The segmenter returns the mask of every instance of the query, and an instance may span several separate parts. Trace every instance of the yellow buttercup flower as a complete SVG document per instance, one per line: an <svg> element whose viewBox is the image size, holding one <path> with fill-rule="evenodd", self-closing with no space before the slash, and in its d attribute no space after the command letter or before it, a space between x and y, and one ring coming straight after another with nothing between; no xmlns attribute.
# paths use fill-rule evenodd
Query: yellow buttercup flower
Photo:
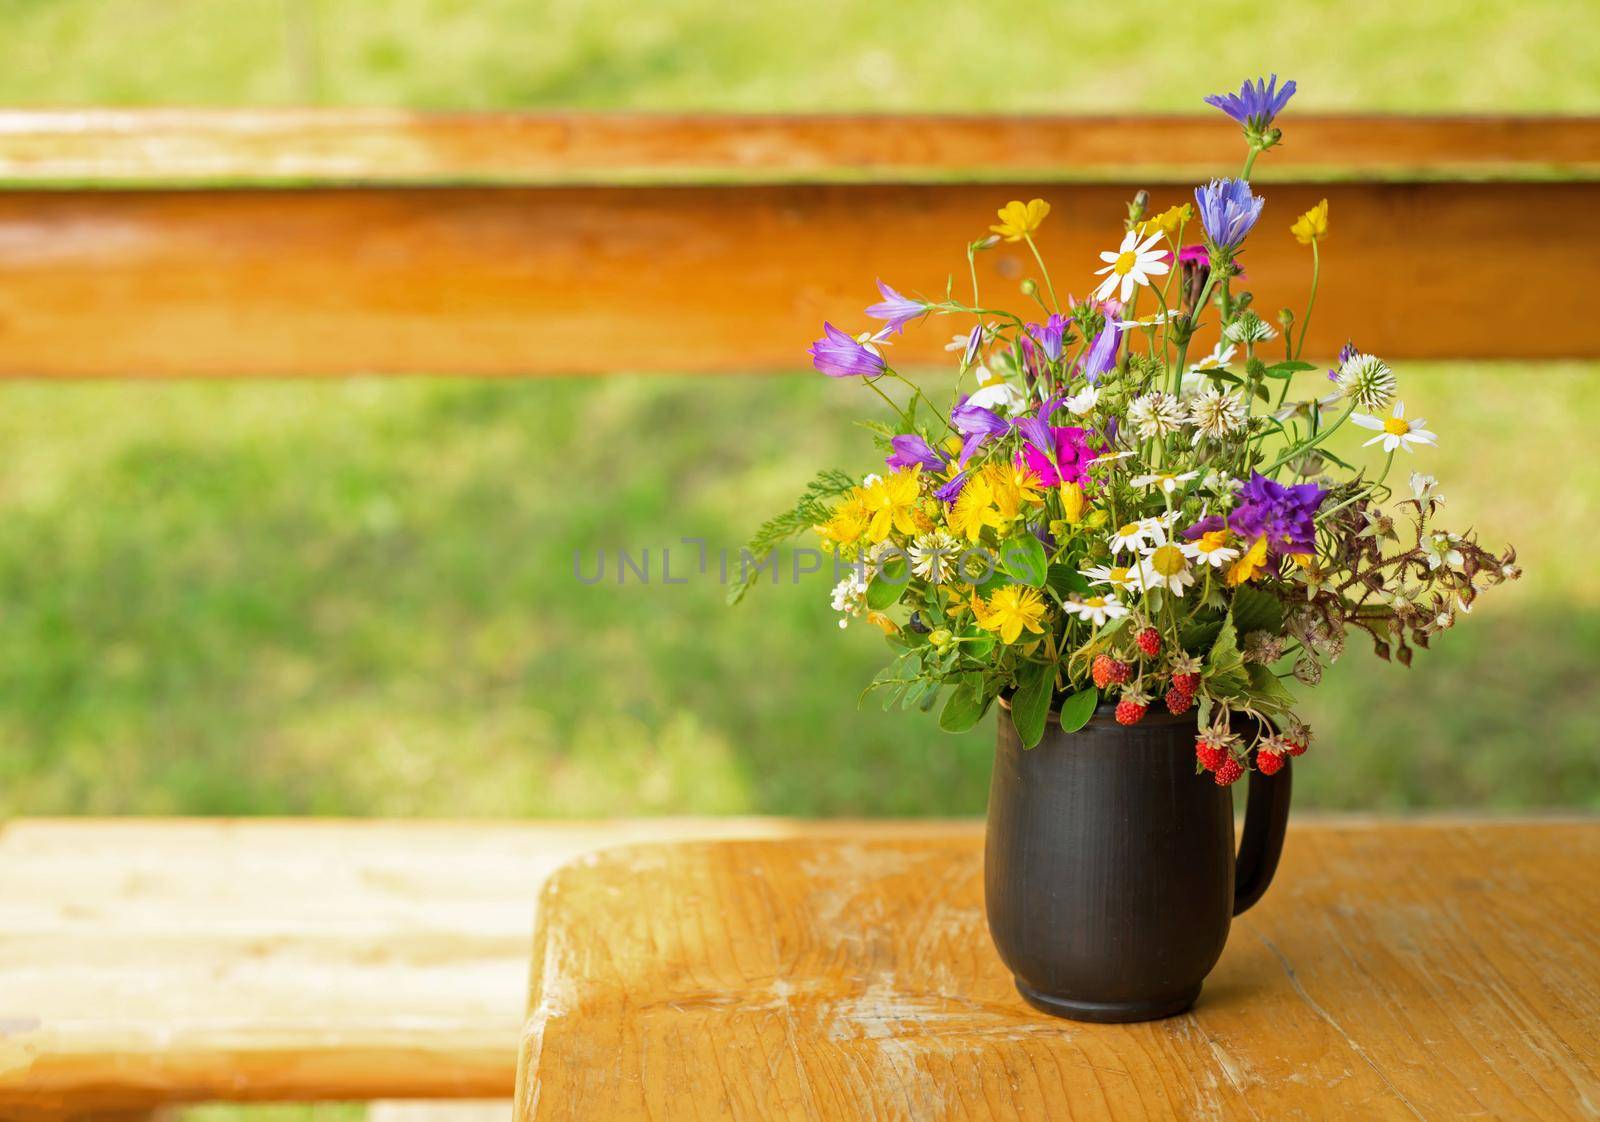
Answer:
<svg viewBox="0 0 1600 1122"><path fill-rule="evenodd" d="M1184 203L1169 208L1160 214L1146 219L1140 223L1137 231L1141 238L1159 232L1169 238L1176 239L1179 231L1193 216L1192 204Z"/></svg>
<svg viewBox="0 0 1600 1122"><path fill-rule="evenodd" d="M1325 237L1328 231L1328 200L1325 198L1300 216L1291 227L1291 232L1300 244L1309 245Z"/></svg>
<svg viewBox="0 0 1600 1122"><path fill-rule="evenodd" d="M856 542L866 531L871 519L871 512L867 509L864 490L855 487L839 505L834 508L826 522L813 527L826 543L830 542L837 546L845 546Z"/></svg>
<svg viewBox="0 0 1600 1122"><path fill-rule="evenodd" d="M997 212L1000 224L990 226L991 230L1009 242L1021 241L1038 230L1050 210L1050 205L1043 200L1036 198L1025 204L1020 201L1011 201Z"/></svg>
<svg viewBox="0 0 1600 1122"><path fill-rule="evenodd" d="M1031 633L1042 634L1043 630L1040 622L1046 614L1046 606L1041 595L1037 590L1023 586L1009 585L996 590L985 603L975 593L971 601L979 627L998 633L1003 642L1014 643L1025 629Z"/></svg>
<svg viewBox="0 0 1600 1122"><path fill-rule="evenodd" d="M865 491L864 505L871 514L871 521L867 528L867 535L872 542L884 541L893 528L904 534L914 534L923 529L926 519L918 509L921 464L917 464L874 481Z"/></svg>
<svg viewBox="0 0 1600 1122"><path fill-rule="evenodd" d="M1259 575L1265 564L1268 544L1264 535L1255 541L1248 551L1233 564L1228 573L1226 583L1230 586L1236 586L1254 579Z"/></svg>

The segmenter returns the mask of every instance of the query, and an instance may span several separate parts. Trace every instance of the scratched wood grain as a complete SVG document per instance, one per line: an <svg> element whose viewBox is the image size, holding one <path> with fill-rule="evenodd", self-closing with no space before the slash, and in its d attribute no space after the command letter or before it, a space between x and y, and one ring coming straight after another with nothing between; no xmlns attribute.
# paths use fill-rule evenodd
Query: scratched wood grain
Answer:
<svg viewBox="0 0 1600 1122"><path fill-rule="evenodd" d="M1593 1118L1600 1099L1600 823L1292 827L1281 870L1265 901L1240 920L1194 1012L1143 1026L1096 1026L1057 1021L1027 1009L989 947L981 906L980 840L680 844L615 851L561 871L546 886L517 1091L517 1117L525 1122L565 1119L740 1119Z"/></svg>

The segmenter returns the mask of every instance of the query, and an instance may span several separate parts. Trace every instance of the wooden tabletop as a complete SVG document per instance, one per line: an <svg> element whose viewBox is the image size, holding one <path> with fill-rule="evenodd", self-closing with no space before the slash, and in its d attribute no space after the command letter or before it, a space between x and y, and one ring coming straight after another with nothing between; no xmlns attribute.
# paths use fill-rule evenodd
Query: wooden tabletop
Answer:
<svg viewBox="0 0 1600 1122"><path fill-rule="evenodd" d="M1061 1022L1026 1008L989 945L983 911L980 839L683 843L631 848L581 860L546 884L516 1090L518 1119L1063 1118L1595 1118L1600 1097L1600 822L1292 826L1278 878L1262 903L1235 923L1227 949L1190 1015L1125 1027Z"/></svg>

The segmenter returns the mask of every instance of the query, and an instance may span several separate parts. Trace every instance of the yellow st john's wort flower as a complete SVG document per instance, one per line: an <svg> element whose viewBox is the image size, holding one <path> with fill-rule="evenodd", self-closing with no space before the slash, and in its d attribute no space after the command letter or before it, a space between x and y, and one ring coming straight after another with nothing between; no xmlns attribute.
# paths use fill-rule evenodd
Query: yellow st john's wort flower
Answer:
<svg viewBox="0 0 1600 1122"><path fill-rule="evenodd" d="M1041 484L1037 475L1027 466L1000 462L987 465L983 470L983 477L988 484L1000 517L1003 521L1009 521L1019 515L1023 503L1038 504L1043 503L1043 497L1039 492Z"/></svg>
<svg viewBox="0 0 1600 1122"><path fill-rule="evenodd" d="M1300 216L1291 227L1291 232L1300 244L1307 245L1326 236L1328 232L1328 200L1325 198Z"/></svg>
<svg viewBox="0 0 1600 1122"><path fill-rule="evenodd" d="M965 537L971 542L977 542L985 526L998 527L1004 523L999 514L994 508L994 495L990 483L982 472L969 478L946 518L947 524L956 535Z"/></svg>
<svg viewBox="0 0 1600 1122"><path fill-rule="evenodd" d="M1160 214L1145 219L1138 227L1138 233L1142 238L1154 233L1159 232L1171 239L1176 239L1179 231L1193 216L1192 204L1184 203L1169 208Z"/></svg>
<svg viewBox="0 0 1600 1122"><path fill-rule="evenodd" d="M1025 204L1018 200L1011 201L997 212L1000 223L989 227L993 232L1000 235L1008 242L1017 242L1037 231L1050 211L1050 205L1042 199L1036 198Z"/></svg>
<svg viewBox="0 0 1600 1122"><path fill-rule="evenodd" d="M1081 521L1087 505L1087 500L1080 484L1071 481L1059 484L1059 492L1062 505L1064 520L1070 525L1076 525Z"/></svg>
<svg viewBox="0 0 1600 1122"><path fill-rule="evenodd" d="M1265 567L1268 543L1264 535L1257 539L1245 553L1230 568L1225 581L1230 586L1235 586L1255 579Z"/></svg>
<svg viewBox="0 0 1600 1122"><path fill-rule="evenodd" d="M837 546L845 546L856 542L866 530L871 520L871 512L867 509L865 492L860 488L855 488L834 508L826 522L813 527L826 543L830 542Z"/></svg>
<svg viewBox="0 0 1600 1122"><path fill-rule="evenodd" d="M971 602L978 625L986 630L998 633L1003 642L1014 643L1025 629L1032 633L1042 634L1043 629L1040 622L1046 614L1046 606L1041 595L1037 590L1025 586L1009 585L996 590L986 603L974 594Z"/></svg>
<svg viewBox="0 0 1600 1122"><path fill-rule="evenodd" d="M921 524L927 520L918 509L921 464L917 464L873 481L865 493L865 506L871 513L871 521L867 529L867 535L872 542L884 541L893 528L904 534L913 534L926 527Z"/></svg>

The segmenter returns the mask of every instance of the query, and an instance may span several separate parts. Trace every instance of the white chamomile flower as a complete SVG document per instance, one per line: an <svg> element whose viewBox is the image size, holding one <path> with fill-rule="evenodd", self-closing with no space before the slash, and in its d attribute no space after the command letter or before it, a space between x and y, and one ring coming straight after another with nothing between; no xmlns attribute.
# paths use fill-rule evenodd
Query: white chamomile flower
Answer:
<svg viewBox="0 0 1600 1122"><path fill-rule="evenodd" d="M986 408L1002 414L1016 414L1026 410L1028 405L1026 398L1015 386L997 376L986 383L981 376L989 372L980 367L980 387L972 393L968 399L968 403Z"/></svg>
<svg viewBox="0 0 1600 1122"><path fill-rule="evenodd" d="M1223 330L1223 337L1236 343L1257 343L1266 341L1276 337L1277 332L1256 314L1247 310Z"/></svg>
<svg viewBox="0 0 1600 1122"><path fill-rule="evenodd" d="M1153 532L1159 532L1159 525L1152 525L1147 519L1125 524L1112 531L1109 538L1111 549L1114 554L1123 551L1137 552L1142 549L1150 542Z"/></svg>
<svg viewBox="0 0 1600 1122"><path fill-rule="evenodd" d="M1319 420L1333 411L1334 407L1342 401L1342 396L1338 391L1314 400L1302 400L1290 402L1272 414L1275 419L1286 422L1295 418L1310 418L1314 416Z"/></svg>
<svg viewBox="0 0 1600 1122"><path fill-rule="evenodd" d="M1238 559L1241 551L1227 544L1228 531L1224 529L1205 533L1193 542L1187 542L1180 547L1186 556L1200 565L1221 568Z"/></svg>
<svg viewBox="0 0 1600 1122"><path fill-rule="evenodd" d="M955 575L962 550L962 541L943 531L922 534L915 538L908 551L913 574L934 584L944 584Z"/></svg>
<svg viewBox="0 0 1600 1122"><path fill-rule="evenodd" d="M1393 453L1397 448L1409 452L1413 451L1412 444L1436 445L1437 435L1425 429L1425 418L1405 419L1403 402L1396 401L1390 417L1384 418L1354 413L1350 419L1359 426L1378 432L1377 436L1365 442L1363 447L1381 443L1384 451Z"/></svg>
<svg viewBox="0 0 1600 1122"><path fill-rule="evenodd" d="M1198 478L1198 471L1190 471L1182 473L1153 473L1134 477L1130 482L1132 486L1159 489L1162 494L1169 495L1174 494L1182 484Z"/></svg>
<svg viewBox="0 0 1600 1122"><path fill-rule="evenodd" d="M1140 590L1140 575L1137 567L1099 565L1081 571L1081 575L1087 577L1092 585L1104 584L1120 592L1136 592Z"/></svg>
<svg viewBox="0 0 1600 1122"><path fill-rule="evenodd" d="M1162 325L1180 316L1181 312L1168 310L1134 320L1117 320L1113 322L1119 330L1128 330Z"/></svg>
<svg viewBox="0 0 1600 1122"><path fill-rule="evenodd" d="M1074 416L1086 416L1094 410L1099 398L1099 389L1095 386L1087 385L1082 389L1065 400L1064 405Z"/></svg>
<svg viewBox="0 0 1600 1122"><path fill-rule="evenodd" d="M1104 251L1099 258L1109 264L1096 271L1096 275L1105 274L1105 279L1094 292L1094 300L1107 300L1120 290L1116 298L1125 304L1129 301L1136 286L1150 286L1152 276L1164 275L1171 270L1166 251L1153 248L1165 236L1159 231L1141 242L1137 233L1129 230L1116 252Z"/></svg>
<svg viewBox="0 0 1600 1122"><path fill-rule="evenodd" d="M1446 499L1437 492L1437 480L1433 476L1413 471L1410 475L1410 486L1414 500L1420 505L1432 504L1437 505L1443 505Z"/></svg>
<svg viewBox="0 0 1600 1122"><path fill-rule="evenodd" d="M1162 391L1154 391L1137 397L1128 407L1127 420L1133 424L1141 439L1160 439L1179 429L1187 420L1186 411L1181 403L1169 394Z"/></svg>
<svg viewBox="0 0 1600 1122"><path fill-rule="evenodd" d="M1188 373L1202 373L1207 371L1223 369L1232 362L1238 349L1235 345L1218 342L1210 354L1201 358L1189 366Z"/></svg>
<svg viewBox="0 0 1600 1122"><path fill-rule="evenodd" d="M1141 582L1146 589L1164 589L1181 596L1186 588L1195 583L1195 576L1182 548L1171 542L1157 545L1146 552L1141 561Z"/></svg>
<svg viewBox="0 0 1600 1122"><path fill-rule="evenodd" d="M1095 595L1081 598L1075 596L1062 605L1067 612L1079 618L1087 620L1097 626L1102 626L1110 620L1125 617L1130 610L1113 597Z"/></svg>
<svg viewBox="0 0 1600 1122"><path fill-rule="evenodd" d="M1357 407L1374 412L1383 409L1393 400L1397 387L1396 379L1390 367L1377 356L1363 353L1356 353L1347 358L1340 366L1335 379L1341 393L1355 403Z"/></svg>
<svg viewBox="0 0 1600 1122"><path fill-rule="evenodd" d="M1205 438L1220 440L1230 434L1238 431L1244 426L1246 414L1244 403L1237 393L1212 386L1197 394L1189 403L1189 420L1197 428L1192 442L1197 445Z"/></svg>
<svg viewBox="0 0 1600 1122"><path fill-rule="evenodd" d="M847 628L849 617L861 615L866 609L867 583L857 573L851 573L838 583L832 591L831 604L834 610L842 613L843 617L839 621L839 628Z"/></svg>

